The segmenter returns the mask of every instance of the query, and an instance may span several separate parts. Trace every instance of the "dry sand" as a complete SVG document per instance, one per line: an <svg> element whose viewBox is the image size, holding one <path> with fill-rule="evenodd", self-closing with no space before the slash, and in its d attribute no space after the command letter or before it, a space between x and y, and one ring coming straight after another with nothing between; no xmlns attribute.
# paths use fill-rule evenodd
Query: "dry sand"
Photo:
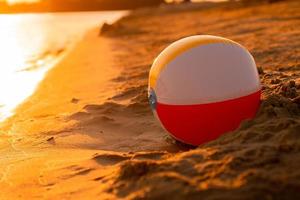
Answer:
<svg viewBox="0 0 300 200"><path fill-rule="evenodd" d="M0 146L0 199L186 199L300 199L300 69L300 1L287 1L279 3L247 7L226 6L206 10L184 7L177 9L164 8L138 11L111 26L105 26L99 38L97 30L91 31L79 45L59 64L49 72L34 94L16 110L16 114L1 125ZM240 43L249 49L256 59L263 85L263 98L261 108L254 120L243 122L238 130L226 134L217 140L194 149L176 142L167 136L153 117L147 101L147 78L152 61L167 45L180 38L196 34L209 34L227 37Z"/></svg>

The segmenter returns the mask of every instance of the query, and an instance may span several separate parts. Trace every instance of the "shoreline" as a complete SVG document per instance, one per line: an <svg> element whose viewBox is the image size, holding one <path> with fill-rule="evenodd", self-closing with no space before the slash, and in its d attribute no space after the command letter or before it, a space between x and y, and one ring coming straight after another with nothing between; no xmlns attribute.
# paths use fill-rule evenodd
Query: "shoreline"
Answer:
<svg viewBox="0 0 300 200"><path fill-rule="evenodd" d="M121 12L109 12L105 13L101 12L89 14L83 13L71 13L70 16L62 15L48 15L43 16L39 15L27 16L1 16L1 21L8 21L2 25L4 29L2 34L3 38L0 41L4 42L4 46L0 50L4 54L4 58L0 63L5 66L9 66L9 70L2 69L3 77L1 81L2 96L0 99L2 106L0 109L0 117L3 122L7 117L12 115L15 108L33 94L38 83L42 80L45 73L51 68L59 63L79 41L83 39L85 33L91 29L104 23L112 23L122 16L128 15L127 11ZM24 25L31 26L30 30L25 33L16 42L13 38L17 37L17 32L21 30ZM12 39L5 40L6 35L10 34L11 31ZM73 18L78 18L79 23L72 23ZM47 25L57 22L53 29ZM28 42L30 35L33 38ZM60 33L65 29L64 34ZM9 84L10 89L6 88ZM18 92L10 92L15 90ZM18 48L23 50L18 51ZM32 42L32 48L30 46Z"/></svg>
<svg viewBox="0 0 300 200"><path fill-rule="evenodd" d="M229 10L222 8L213 8L206 11L201 10L171 12L158 10L150 16L150 10L144 10L130 15L105 28L99 38L97 29L92 30L58 65L51 69L32 97L16 110L17 115L9 119L0 129L9 135L1 135L1 155L6 155L0 165L0 185L3 191L3 198L10 199L34 198L53 199L61 198L72 199L100 198L105 199L167 199L171 198L178 199L252 199L273 197L286 199L299 197L298 191L300 187L299 176L300 140L298 132L300 128L300 109L299 92L300 88L299 49L299 27L297 30L300 6L295 0L273 4ZM263 96L261 108L255 119L243 122L238 130L224 135L216 140L193 149L181 145L166 135L152 114L147 99L148 72L154 58L169 44L177 39L194 34L205 34L220 35L239 42L251 51L258 65L262 82Z"/></svg>
<svg viewBox="0 0 300 200"><path fill-rule="evenodd" d="M63 60L64 60L67 55L76 45L76 40L73 44L69 45L68 45L64 48L59 50L59 54L55 56L52 60L41 67L36 68L35 65L33 68L29 67L30 68L24 68L19 71L22 72L29 72L33 71L33 73L40 72L38 71L43 71L43 73L42 77L38 77L40 78L40 81L39 82L43 80L44 77L51 68L56 66L57 65ZM31 95L30 93L22 102L19 102L19 104L11 106L3 105L4 106L6 111L2 112L1 111L0 120L0 126L1 128L1 124L14 115L16 115L15 114L14 110L27 101L28 97L29 99ZM42 57L40 57L36 59L38 61L44 58ZM33 94L35 90L34 88L33 92Z"/></svg>

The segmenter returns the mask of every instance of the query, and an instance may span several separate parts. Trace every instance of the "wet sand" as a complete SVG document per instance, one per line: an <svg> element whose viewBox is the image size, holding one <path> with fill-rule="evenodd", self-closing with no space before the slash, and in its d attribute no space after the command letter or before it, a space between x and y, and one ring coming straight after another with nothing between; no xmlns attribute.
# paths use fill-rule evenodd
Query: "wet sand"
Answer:
<svg viewBox="0 0 300 200"><path fill-rule="evenodd" d="M16 110L16 114L1 125L0 148L0 184L1 190L0 199L63 199L198 199L299 199L300 181L300 66L299 62L300 54L300 4L296 1L287 1L279 3L246 7L224 5L206 10L191 7L163 8L137 11L111 26L104 26L99 37L99 29L92 30L64 60L51 70L32 96ZM164 132L153 116L147 101L147 84L148 73L153 60L162 50L172 42L183 37L197 34L209 34L222 36L236 41L248 48L256 60L263 86L263 96L261 108L254 120L243 122L238 130L226 134L213 142L194 148L177 143Z"/></svg>

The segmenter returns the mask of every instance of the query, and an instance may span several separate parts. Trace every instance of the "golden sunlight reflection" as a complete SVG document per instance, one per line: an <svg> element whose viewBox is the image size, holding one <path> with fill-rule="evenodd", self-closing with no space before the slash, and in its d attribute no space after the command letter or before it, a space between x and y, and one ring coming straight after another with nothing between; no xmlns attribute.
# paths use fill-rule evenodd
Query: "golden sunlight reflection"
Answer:
<svg viewBox="0 0 300 200"><path fill-rule="evenodd" d="M27 14L5 15L0 15L0 122L8 117L13 113L13 109L33 93L37 85L43 78L48 69L64 55L67 49L76 41L90 28L95 27L102 22L106 21L110 23L116 20L125 14L124 12L93 12L89 13L69 13L47 14Z"/></svg>
<svg viewBox="0 0 300 200"><path fill-rule="evenodd" d="M5 0L10 4L21 3L25 2L26 3L37 2L40 0Z"/></svg>
<svg viewBox="0 0 300 200"><path fill-rule="evenodd" d="M2 120L10 115L13 108L15 107L30 94L32 93L34 89L37 82L42 78L41 74L43 74L45 69L32 72L21 71L22 67L26 66L27 58L26 52L26 47L21 41L17 34L20 34L26 27L21 27L21 18L6 18L2 15L0 18L1 31L0 32L0 66L1 64L0 71L1 76L0 79L0 89L1 93L0 98L0 120Z"/></svg>

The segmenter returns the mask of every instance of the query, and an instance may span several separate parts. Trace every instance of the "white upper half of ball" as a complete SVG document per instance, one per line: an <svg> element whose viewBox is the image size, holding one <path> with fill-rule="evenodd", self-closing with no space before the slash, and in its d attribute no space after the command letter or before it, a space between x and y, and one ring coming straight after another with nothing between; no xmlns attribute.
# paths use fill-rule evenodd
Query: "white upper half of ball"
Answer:
<svg viewBox="0 0 300 200"><path fill-rule="evenodd" d="M157 78L154 90L156 92L157 100L160 103L174 105L188 105L221 102L223 101L237 98L251 94L260 90L260 82L255 62L252 56L246 49L239 45L234 43L212 43L210 44L200 45L187 50L174 58L162 69Z"/></svg>

